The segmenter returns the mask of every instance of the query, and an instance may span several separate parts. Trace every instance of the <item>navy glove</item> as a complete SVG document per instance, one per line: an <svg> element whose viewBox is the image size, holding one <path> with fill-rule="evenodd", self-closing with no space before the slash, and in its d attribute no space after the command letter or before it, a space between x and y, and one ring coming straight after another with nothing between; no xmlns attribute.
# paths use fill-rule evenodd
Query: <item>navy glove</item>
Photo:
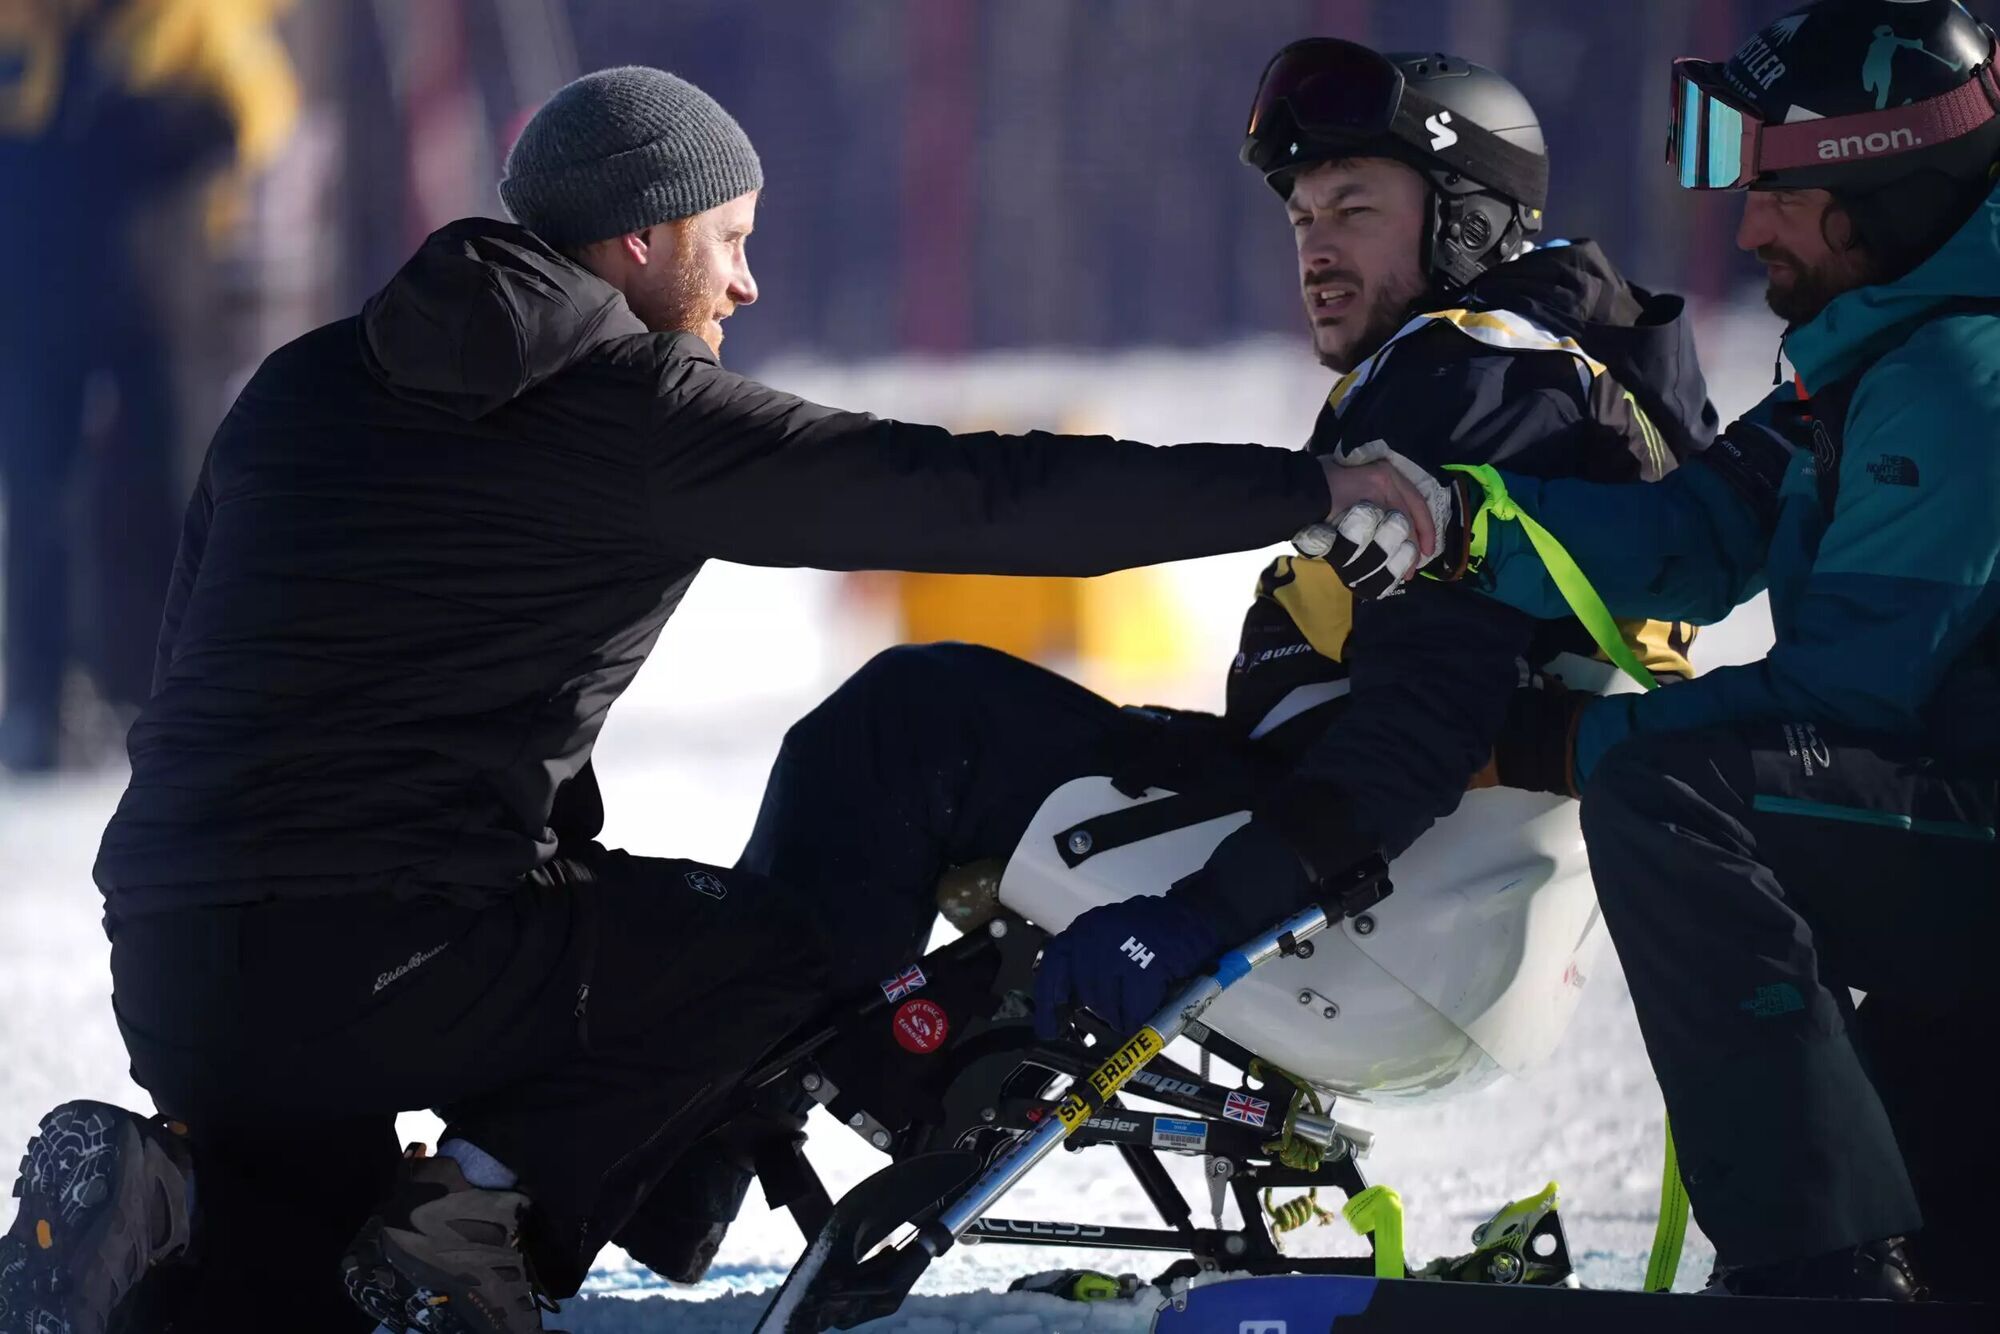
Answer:
<svg viewBox="0 0 2000 1334"><path fill-rule="evenodd" d="M1584 713L1599 697L1567 689L1558 678L1544 677L1534 685L1516 689L1510 699L1503 724L1495 740L1493 767L1498 785L1571 797L1578 795L1575 753L1576 738Z"/></svg>
<svg viewBox="0 0 2000 1334"><path fill-rule="evenodd" d="M1201 913L1171 898L1141 896L1087 910L1045 945L1035 980L1035 1030L1038 1038L1055 1039L1062 1030L1061 1006L1080 1002L1123 1034L1130 1034L1164 1005L1173 989L1193 975L1221 951L1222 942L1214 926Z"/></svg>

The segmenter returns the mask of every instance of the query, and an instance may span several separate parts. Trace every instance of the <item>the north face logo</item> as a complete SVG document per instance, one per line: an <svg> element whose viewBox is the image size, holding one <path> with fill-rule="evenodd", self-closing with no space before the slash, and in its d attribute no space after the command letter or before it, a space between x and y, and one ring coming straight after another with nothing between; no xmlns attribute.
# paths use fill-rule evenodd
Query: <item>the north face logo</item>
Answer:
<svg viewBox="0 0 2000 1334"><path fill-rule="evenodd" d="M1797 987L1789 983L1776 983L1759 987L1753 997L1741 1003L1739 1008L1761 1019L1774 1018L1803 1011L1807 1008L1805 999Z"/></svg>
<svg viewBox="0 0 2000 1334"><path fill-rule="evenodd" d="M1867 470L1877 483L1914 487L1919 484L1919 473L1916 463L1908 457L1895 455L1884 455L1867 465Z"/></svg>

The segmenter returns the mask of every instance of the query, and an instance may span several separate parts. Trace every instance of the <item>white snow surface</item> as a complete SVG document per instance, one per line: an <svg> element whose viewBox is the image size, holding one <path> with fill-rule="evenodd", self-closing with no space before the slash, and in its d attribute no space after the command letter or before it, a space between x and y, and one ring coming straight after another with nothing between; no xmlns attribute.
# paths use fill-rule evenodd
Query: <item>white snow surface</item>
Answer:
<svg viewBox="0 0 2000 1334"><path fill-rule="evenodd" d="M640 852L732 863L747 833L782 731L888 637L844 598L838 575L713 565L703 574L604 732L595 755L607 802L606 842ZM1469 1250L1468 1232L1501 1204L1559 1181L1571 1247L1587 1285L1637 1287L1657 1210L1663 1114L1621 973L1607 949L1564 1045L1541 1071L1436 1105L1394 1109L1342 1103L1343 1117L1377 1132L1366 1175L1402 1193L1411 1260ZM11 1156L51 1105L79 1096L150 1108L130 1079L109 1003L108 955L90 863L125 776L112 772L37 783L0 778L0 1150ZM1080 425L1142 439L1258 439L1289 444L1305 438L1327 377L1287 343L1093 359L1054 353L957 364L773 368L767 379L828 402L968 425ZM1022 1334L1145 1329L1157 1304L1149 1299L1086 1305L994 1291L1033 1271L1072 1266L1153 1275L1173 1257L987 1245L960 1246L932 1267L899 1315L867 1328L923 1334ZM746 1331L804 1246L788 1215L770 1213L754 1190L707 1280L678 1290L609 1250L560 1322L580 1334L659 1330ZM1104 1149L1054 1156L1005 1200L1006 1216L1137 1226L1158 1222L1116 1154ZM1214 671L1159 685L1149 700L1216 708L1245 593L1266 555L1250 553L1173 568L1177 588L1195 603L1195 632L1218 647ZM815 1112L810 1153L835 1197L887 1161L850 1132ZM1756 366L1776 337L1768 317L1739 313L1707 324L1703 359L1721 371ZM1702 636L1697 655L1703 667L1757 657L1770 638L1761 600ZM1341 1223L1292 1234L1296 1253L1362 1253L1364 1244ZM1757 376L1716 386L1725 421L1763 392ZM1680 1274L1683 1288L1705 1276L1712 1252L1691 1228ZM1199 1160L1172 1158L1170 1167L1205 1221ZM402 1125L406 1139L436 1140L436 1118L413 1112ZM965 420L981 404L993 404L984 423Z"/></svg>

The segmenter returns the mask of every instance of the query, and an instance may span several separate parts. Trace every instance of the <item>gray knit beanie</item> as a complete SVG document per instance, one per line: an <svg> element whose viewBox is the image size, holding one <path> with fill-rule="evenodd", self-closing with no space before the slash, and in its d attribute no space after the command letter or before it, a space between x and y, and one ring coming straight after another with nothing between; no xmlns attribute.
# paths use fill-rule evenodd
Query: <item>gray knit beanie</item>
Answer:
<svg viewBox="0 0 2000 1334"><path fill-rule="evenodd" d="M762 186L761 164L747 136L725 109L693 84L658 69L631 65L587 74L562 88L529 120L508 156L498 191L512 218L561 249L641 230L669 220L692 216Z"/></svg>

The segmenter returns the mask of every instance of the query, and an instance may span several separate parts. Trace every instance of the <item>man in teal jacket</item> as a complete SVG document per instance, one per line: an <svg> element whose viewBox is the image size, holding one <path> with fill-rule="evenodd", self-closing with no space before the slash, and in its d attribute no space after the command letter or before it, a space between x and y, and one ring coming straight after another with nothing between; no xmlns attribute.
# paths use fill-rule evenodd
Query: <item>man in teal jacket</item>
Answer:
<svg viewBox="0 0 2000 1334"><path fill-rule="evenodd" d="M1735 1293L1908 1298L1923 1280L1939 1295L1990 1296L1982 1234L1995 1176L1960 1087L1967 1064L1984 1064L1997 993L1991 943L2000 936L2000 618L2000 102L1992 32L1952 1L1827 0L1775 22L1724 63L1676 62L1672 160L1685 187L1750 189L1737 242L1764 261L1795 375L1689 465L1651 488L1463 472L1431 495L1446 539L1423 573L1473 582L1504 602L1551 618L1569 613L1572 562L1615 614L1709 623L1768 588L1777 642L1767 657L1648 694L1601 698L1522 690L1495 757L1502 783L1581 795L1593 874L1663 1090L1696 1217L1717 1247L1719 1287ZM1407 576L1421 557L1392 518L1364 508L1341 519L1329 558L1359 595L1435 593ZM1874 50L1887 30L1901 39L1885 76Z"/></svg>

